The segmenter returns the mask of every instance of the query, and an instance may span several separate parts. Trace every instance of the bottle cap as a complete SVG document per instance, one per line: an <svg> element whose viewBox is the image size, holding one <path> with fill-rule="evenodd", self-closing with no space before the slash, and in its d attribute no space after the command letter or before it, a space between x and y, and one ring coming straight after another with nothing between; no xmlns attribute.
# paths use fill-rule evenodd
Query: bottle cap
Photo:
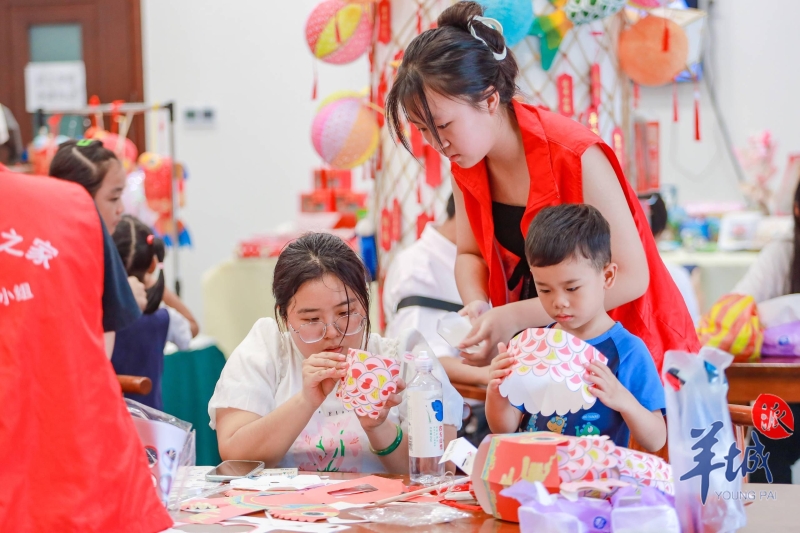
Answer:
<svg viewBox="0 0 800 533"><path fill-rule="evenodd" d="M433 366L432 359L428 355L427 351L421 351L415 360L415 366L417 371L426 371L430 372Z"/></svg>

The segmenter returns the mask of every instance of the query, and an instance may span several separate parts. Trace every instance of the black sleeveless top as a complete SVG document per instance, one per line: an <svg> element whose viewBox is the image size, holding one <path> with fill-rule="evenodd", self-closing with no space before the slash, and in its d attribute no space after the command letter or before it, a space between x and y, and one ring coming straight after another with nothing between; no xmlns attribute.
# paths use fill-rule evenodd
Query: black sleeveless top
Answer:
<svg viewBox="0 0 800 533"><path fill-rule="evenodd" d="M511 292L521 283L520 300L538 297L532 278L525 254L525 240L520 227L526 208L522 206L515 206L492 201L492 215L494 223L494 234L497 241L502 247L518 257L518 262L512 274L508 280L507 287Z"/></svg>

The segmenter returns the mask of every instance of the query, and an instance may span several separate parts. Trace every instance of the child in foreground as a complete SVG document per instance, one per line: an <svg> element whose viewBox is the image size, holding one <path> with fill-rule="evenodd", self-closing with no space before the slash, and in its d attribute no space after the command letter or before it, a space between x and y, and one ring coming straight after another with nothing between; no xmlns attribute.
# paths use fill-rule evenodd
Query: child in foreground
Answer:
<svg viewBox="0 0 800 533"><path fill-rule="evenodd" d="M555 321L549 327L562 329L591 345L608 358L607 365L596 362L587 365L585 378L598 401L589 409L563 415L543 416L539 413L528 413L523 406L515 406L498 392L500 384L512 371L514 358L508 355L506 344L498 343L499 354L492 362L486 402L486 414L492 433L507 433L519 431L547 431L574 436L607 435L619 446L628 447L630 435L646 450L654 452L662 448L666 441L666 426L663 415L665 404L664 391L651 355L642 340L628 332L622 324L611 319L604 307L605 292L614 286L618 266L611 261L611 245L609 224L596 208L585 204L564 204L543 209L532 221L525 242L525 252L539 297L548 315Z"/></svg>

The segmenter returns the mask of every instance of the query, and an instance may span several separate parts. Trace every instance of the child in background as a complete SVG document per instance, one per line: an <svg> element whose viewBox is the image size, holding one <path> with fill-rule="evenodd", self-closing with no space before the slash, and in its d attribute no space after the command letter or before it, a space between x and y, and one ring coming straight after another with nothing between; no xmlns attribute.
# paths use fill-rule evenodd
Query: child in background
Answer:
<svg viewBox="0 0 800 533"><path fill-rule="evenodd" d="M524 406L515 406L499 394L500 383L510 374L514 359L508 355L506 345L499 343L499 354L492 362L486 402L486 415L493 433L506 433L520 431L549 431L575 436L598 434L607 435L619 446L628 446L630 433L645 450L654 452L662 448L666 441L666 427L662 412L665 407L664 392L655 365L645 344L608 315L604 306L604 295L615 283L617 265L611 261L610 226L597 209L585 204L564 204L543 209L531 223L525 242L525 251L536 288L545 310L555 322L550 327L560 328L593 346L609 359L606 366L595 362L587 366L586 380L591 383L590 389L598 400L590 409L553 417L526 412Z"/></svg>
<svg viewBox="0 0 800 533"><path fill-rule="evenodd" d="M133 324L117 333L111 361L117 374L149 377L153 385L151 392L146 395L128 394L130 398L160 410L163 408L161 382L163 371L164 348L167 341L174 342L182 350L187 348L192 337L189 321L177 311L169 307L161 306L165 283L162 270L155 277L154 273L164 258L165 250L163 241L152 233L151 229L139 220L129 215L123 215L113 234L113 238L128 274L135 277L146 286L147 305L142 316Z"/></svg>

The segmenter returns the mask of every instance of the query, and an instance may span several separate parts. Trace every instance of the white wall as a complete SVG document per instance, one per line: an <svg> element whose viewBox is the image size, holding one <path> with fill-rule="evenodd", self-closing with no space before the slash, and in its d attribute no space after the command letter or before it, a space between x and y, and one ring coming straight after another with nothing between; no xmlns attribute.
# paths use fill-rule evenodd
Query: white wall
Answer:
<svg viewBox="0 0 800 533"><path fill-rule="evenodd" d="M320 163L310 140L310 127L317 104L311 101L313 62L305 40L305 20L319 0L294 0L287 2L265 0L142 0L145 97L149 102L175 100L179 111L176 131L177 159L186 163L191 176L187 184L187 205L182 214L195 242L193 248L180 254L184 300L202 322L201 280L203 272L231 256L238 241L294 218L299 206L299 193L311 187L310 170ZM318 65L320 99L340 89L360 90L368 85L368 61L364 58L345 66ZM179 113L185 106L211 106L217 111L217 125L211 130L186 129ZM172 264L167 258L168 274Z"/></svg>
<svg viewBox="0 0 800 533"><path fill-rule="evenodd" d="M147 101L176 100L178 107L208 105L217 110L217 126L210 130L185 129L179 115L176 136L178 158L187 164L191 174L187 189L188 206L182 215L193 235L194 249L181 253L185 300L202 320L201 277L205 270L231 256L237 241L292 219L297 210L299 192L310 187L310 169L319 163L308 136L316 104L310 100L312 81L312 58L304 39L305 19L319 0L226 0L142 0L145 89ZM752 133L770 128L779 144L776 162L782 174L788 151L800 151L800 74L795 56L800 44L796 21L800 18L800 1L779 0L763 3L750 0L716 0L711 9L712 72L716 77L717 96L735 145L741 146ZM704 88L701 113L702 141L694 142L692 86L680 85L680 123L672 124L672 87L642 89L640 108L661 121L662 183L678 185L681 202L740 199L735 173ZM341 89L361 89L368 83L368 62L364 59L347 67L319 64L319 96Z"/></svg>
<svg viewBox="0 0 800 533"><path fill-rule="evenodd" d="M800 152L800 71L797 67L796 51L800 46L800 34L796 22L800 16L800 3L792 0L772 0L768 2L755 2L744 0L718 0L701 2L709 12L709 74L714 82L719 108L727 124L733 146L743 147L750 135L769 129L779 145L774 163L779 169L774 181L782 177L789 152ZM681 202L696 202L712 200L741 201L734 166L724 145L704 82L701 97L701 142L694 141L693 84L680 84L679 89L679 123L672 123L672 87L642 88L642 108L661 121L662 182L677 185Z"/></svg>

